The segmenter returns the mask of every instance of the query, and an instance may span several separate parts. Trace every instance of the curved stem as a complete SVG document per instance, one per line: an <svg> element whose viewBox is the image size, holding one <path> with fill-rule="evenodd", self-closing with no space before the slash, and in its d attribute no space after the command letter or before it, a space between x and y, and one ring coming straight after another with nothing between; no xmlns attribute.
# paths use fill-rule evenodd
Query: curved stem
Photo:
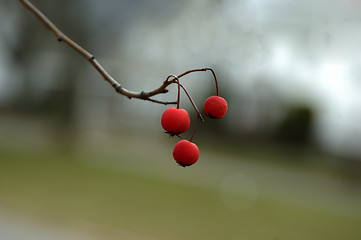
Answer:
<svg viewBox="0 0 361 240"><path fill-rule="evenodd" d="M202 122L204 122L204 119L201 114L193 100L188 92L185 87L181 84L180 85L186 94L190 101L197 114L198 118L201 119Z"/></svg>
<svg viewBox="0 0 361 240"><path fill-rule="evenodd" d="M174 79L172 80L176 80L178 84L178 97L177 104L179 104L179 99L180 91L179 87L181 87L186 94L192 105L201 121L204 122L204 119L201 114L196 105L191 96L185 87L181 84L179 80L179 75L178 77L174 75L169 75L166 79L165 81L169 81L169 79L173 77Z"/></svg>
<svg viewBox="0 0 361 240"><path fill-rule="evenodd" d="M190 95L184 86L180 84L182 88L188 97L197 114L197 119L196 124L189 141L191 142L193 138L198 127L199 122L199 118L203 123L204 121L204 120L200 112L194 102Z"/></svg>
<svg viewBox="0 0 361 240"><path fill-rule="evenodd" d="M177 76L170 74L172 75L169 75L166 79L166 81L169 81L169 78L174 77L172 78L176 79L176 82L178 86L177 102L177 109L179 109L180 103L180 88L181 86L179 78Z"/></svg>
<svg viewBox="0 0 361 240"><path fill-rule="evenodd" d="M200 69L195 69L189 70L179 75L178 74L178 78L180 78L188 74L195 72L203 71L207 71L207 70L211 71L212 74L214 78L216 87L216 95L219 96L219 92L218 81L215 73L213 69L211 68L198 68Z"/></svg>

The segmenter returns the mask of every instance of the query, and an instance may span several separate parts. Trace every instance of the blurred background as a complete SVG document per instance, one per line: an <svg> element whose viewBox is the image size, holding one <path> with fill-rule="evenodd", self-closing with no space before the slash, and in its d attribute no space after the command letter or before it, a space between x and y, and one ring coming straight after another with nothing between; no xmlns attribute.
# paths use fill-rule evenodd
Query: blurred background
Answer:
<svg viewBox="0 0 361 240"><path fill-rule="evenodd" d="M153 0L57 1L33 0L34 4L67 35L95 56L105 69L126 88L133 91L152 90L160 86L169 74L180 74L190 69L212 67L218 76L220 94L229 102L228 114L221 120L206 119L199 127L193 140L200 148L200 159L193 167L181 168L172 160L172 150L178 138L169 138L160 126L161 113L168 107L118 95L114 90L82 56L60 41L18 1L0 0L0 239L221 239L361 239L361 207L361 69L361 0L319 0L315 1L267 0L186 0L181 1ZM185 76L183 82L201 111L204 100L215 93L214 81L210 72L198 72ZM196 114L183 93L181 104L191 115L191 130L195 125ZM158 100L175 101L177 88L172 85L168 94L156 96ZM190 132L182 137L188 140Z"/></svg>

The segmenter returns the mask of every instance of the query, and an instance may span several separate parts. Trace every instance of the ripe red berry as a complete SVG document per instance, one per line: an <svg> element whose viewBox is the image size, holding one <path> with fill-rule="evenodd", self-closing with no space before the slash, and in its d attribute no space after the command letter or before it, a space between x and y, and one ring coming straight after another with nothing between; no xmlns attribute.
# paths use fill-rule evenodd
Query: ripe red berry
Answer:
<svg viewBox="0 0 361 240"><path fill-rule="evenodd" d="M199 150L196 144L193 143L187 140L180 140L175 146L173 152L173 157L176 162L181 166L184 167L192 165L197 162L197 161L199 157Z"/></svg>
<svg viewBox="0 0 361 240"><path fill-rule="evenodd" d="M211 118L215 118L218 119L222 118L226 114L228 107L226 100L224 98L217 96L212 96L208 98L207 98L204 104L204 110L205 114Z"/></svg>
<svg viewBox="0 0 361 240"><path fill-rule="evenodd" d="M187 131L190 125L190 118L186 110L177 108L175 107L171 107L167 109L166 109L163 114L161 118L161 124L164 130L172 136L177 135L178 135Z"/></svg>

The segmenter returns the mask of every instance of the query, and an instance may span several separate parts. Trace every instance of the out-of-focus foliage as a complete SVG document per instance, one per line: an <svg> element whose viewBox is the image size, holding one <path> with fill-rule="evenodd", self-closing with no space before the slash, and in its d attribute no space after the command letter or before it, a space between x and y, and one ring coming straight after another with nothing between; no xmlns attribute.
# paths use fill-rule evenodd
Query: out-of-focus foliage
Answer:
<svg viewBox="0 0 361 240"><path fill-rule="evenodd" d="M278 125L276 134L280 140L285 142L302 144L309 143L311 136L312 128L312 124L314 120L314 116L313 112L311 108L306 106L292 106L287 108L282 119L280 121Z"/></svg>

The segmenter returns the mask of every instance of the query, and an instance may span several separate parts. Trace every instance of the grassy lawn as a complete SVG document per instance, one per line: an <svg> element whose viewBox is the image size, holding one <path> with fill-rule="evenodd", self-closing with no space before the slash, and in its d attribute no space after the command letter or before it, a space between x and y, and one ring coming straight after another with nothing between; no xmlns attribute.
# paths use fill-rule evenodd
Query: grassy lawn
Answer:
<svg viewBox="0 0 361 240"><path fill-rule="evenodd" d="M149 239L171 240L196 239L247 239L251 240L266 239L275 240L289 239L296 240L345 239L352 240L361 239L361 214L346 214L336 211L327 211L285 201L278 201L261 194L254 198L251 205L242 209L233 209L224 204L217 188L207 187L189 181L185 184L180 181L175 181L153 174L143 174L129 170L131 168L101 167L88 162L130 161L144 158L145 154L140 151L136 152L125 145L121 150L123 155L117 156L110 154L76 154L53 148L44 149L15 147L8 144L1 144L0 149L0 213L2 209L43 221L47 221L67 227L78 228L82 230L105 236L103 239L118 239L124 231ZM227 191L223 196L228 201L236 203L249 200L249 196ZM191 179L201 167L208 172L202 176L212 177L213 172L204 163L193 171L177 173ZM147 161L160 156L149 152ZM341 208L348 202L339 202ZM172 165L177 171L182 169ZM288 192L281 193L287 197ZM308 194L305 198L310 198Z"/></svg>

